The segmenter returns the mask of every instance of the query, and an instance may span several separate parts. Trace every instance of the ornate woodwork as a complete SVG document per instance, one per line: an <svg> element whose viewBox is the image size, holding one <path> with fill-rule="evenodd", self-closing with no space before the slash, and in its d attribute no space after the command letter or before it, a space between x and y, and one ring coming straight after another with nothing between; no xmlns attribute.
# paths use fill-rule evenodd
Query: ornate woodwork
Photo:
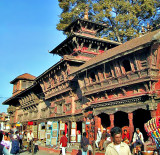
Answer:
<svg viewBox="0 0 160 155"><path fill-rule="evenodd" d="M16 107L11 105L10 105L7 110L7 113L11 114L10 115L14 113L16 111Z"/></svg>
<svg viewBox="0 0 160 155"><path fill-rule="evenodd" d="M37 95L32 92L30 92L30 93L25 95L25 96L20 98L19 101L20 104L22 109L25 110L27 110L32 109L30 110L35 109L36 109L37 105L38 104L39 104L41 100L39 99Z"/></svg>

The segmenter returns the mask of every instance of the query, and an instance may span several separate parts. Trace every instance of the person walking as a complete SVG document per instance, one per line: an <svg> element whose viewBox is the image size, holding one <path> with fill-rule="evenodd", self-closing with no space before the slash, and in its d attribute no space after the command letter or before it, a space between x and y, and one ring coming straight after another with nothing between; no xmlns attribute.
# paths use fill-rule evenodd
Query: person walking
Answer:
<svg viewBox="0 0 160 155"><path fill-rule="evenodd" d="M3 138L3 134L4 133L0 132L0 155L10 155L9 151L7 150L5 146L1 144L1 142Z"/></svg>
<svg viewBox="0 0 160 155"><path fill-rule="evenodd" d="M10 151L10 155L19 155L19 141L17 135L13 135L13 139L11 141Z"/></svg>
<svg viewBox="0 0 160 155"><path fill-rule="evenodd" d="M8 133L5 133L4 138L1 142L2 145L6 147L7 150L8 148L8 151L10 147L10 143L11 143L8 137Z"/></svg>
<svg viewBox="0 0 160 155"><path fill-rule="evenodd" d="M105 155L131 155L130 149L128 145L126 143L122 142L122 132L121 128L117 127L115 127L111 129L111 136L113 140L113 142L108 145L106 149Z"/></svg>
<svg viewBox="0 0 160 155"><path fill-rule="evenodd" d="M19 137L20 149L22 149L22 142L23 136L21 131L19 134Z"/></svg>
<svg viewBox="0 0 160 155"><path fill-rule="evenodd" d="M82 137L81 144L82 151L82 155L87 155L88 147L89 143L89 139L87 138L86 137L86 132L84 132Z"/></svg>
<svg viewBox="0 0 160 155"><path fill-rule="evenodd" d="M63 132L63 135L60 140L60 144L62 145L62 155L65 155L66 153L66 149L68 140L66 136L65 137L65 132Z"/></svg>

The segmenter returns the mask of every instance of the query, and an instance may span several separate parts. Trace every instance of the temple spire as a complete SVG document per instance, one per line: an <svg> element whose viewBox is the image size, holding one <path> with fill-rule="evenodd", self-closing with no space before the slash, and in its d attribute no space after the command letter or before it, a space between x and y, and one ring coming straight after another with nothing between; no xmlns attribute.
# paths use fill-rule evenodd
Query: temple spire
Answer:
<svg viewBox="0 0 160 155"><path fill-rule="evenodd" d="M84 15L84 19L88 20L88 5L86 5Z"/></svg>

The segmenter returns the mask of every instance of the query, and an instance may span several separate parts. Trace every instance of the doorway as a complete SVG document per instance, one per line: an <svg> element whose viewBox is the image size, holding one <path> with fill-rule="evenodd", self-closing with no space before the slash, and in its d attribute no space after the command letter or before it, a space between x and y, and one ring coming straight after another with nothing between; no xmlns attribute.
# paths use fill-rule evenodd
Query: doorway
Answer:
<svg viewBox="0 0 160 155"><path fill-rule="evenodd" d="M110 126L110 120L109 115L105 113L102 113L97 116L101 118L101 124L103 128L111 127Z"/></svg>
<svg viewBox="0 0 160 155"><path fill-rule="evenodd" d="M133 118L134 130L137 128L139 128L142 133L144 137L144 141L148 140L147 132L146 132L144 128L144 124L149 120L151 119L151 115L149 110L139 109L133 112Z"/></svg>
<svg viewBox="0 0 160 155"><path fill-rule="evenodd" d="M128 113L120 111L119 111L115 113L114 116L114 126L119 127L121 128L125 126L129 126L129 124Z"/></svg>

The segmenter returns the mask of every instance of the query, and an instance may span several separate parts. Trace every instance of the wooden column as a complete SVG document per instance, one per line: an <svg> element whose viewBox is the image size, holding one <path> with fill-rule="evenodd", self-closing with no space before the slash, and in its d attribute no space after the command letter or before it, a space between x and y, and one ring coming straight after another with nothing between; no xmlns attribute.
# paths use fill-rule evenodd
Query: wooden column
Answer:
<svg viewBox="0 0 160 155"><path fill-rule="evenodd" d="M97 136L98 128L102 127L101 126L101 118L97 116L94 116L95 126L95 141L97 138Z"/></svg>
<svg viewBox="0 0 160 155"><path fill-rule="evenodd" d="M131 142L134 130L133 119L133 113L131 112L132 113L128 113L129 124L130 134L130 142Z"/></svg>
<svg viewBox="0 0 160 155"><path fill-rule="evenodd" d="M109 117L110 115L110 128L113 128L114 126L114 114L110 114Z"/></svg>

